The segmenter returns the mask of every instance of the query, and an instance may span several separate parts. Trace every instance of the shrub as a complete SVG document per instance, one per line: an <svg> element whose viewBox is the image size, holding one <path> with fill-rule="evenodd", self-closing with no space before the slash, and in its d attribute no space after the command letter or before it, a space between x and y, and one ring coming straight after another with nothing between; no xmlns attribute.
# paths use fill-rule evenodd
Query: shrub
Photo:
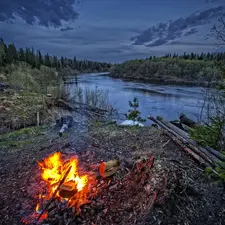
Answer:
<svg viewBox="0 0 225 225"><path fill-rule="evenodd" d="M132 100L134 101L129 101L129 106L131 107L130 111L129 109L127 114L125 114L125 115L128 120L131 120L135 122L144 122L147 120L142 118L141 118L140 114L142 113L138 110L139 104L138 99L136 97Z"/></svg>

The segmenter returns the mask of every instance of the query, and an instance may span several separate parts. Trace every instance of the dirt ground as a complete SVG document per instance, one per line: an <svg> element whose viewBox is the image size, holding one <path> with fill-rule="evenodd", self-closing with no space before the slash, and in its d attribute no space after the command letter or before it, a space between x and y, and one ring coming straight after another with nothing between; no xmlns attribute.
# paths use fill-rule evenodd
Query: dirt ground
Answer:
<svg viewBox="0 0 225 225"><path fill-rule="evenodd" d="M223 185L217 184L214 180L209 180L203 172L199 165L186 155L176 144L160 131L154 127L134 128L126 128L98 123L92 126L87 130L81 129L80 125L76 125L70 133L62 138L59 138L56 130L52 129L47 129L33 136L23 136L23 140L30 139L22 146L2 146L0 140L0 183L0 224L5 225L14 225L21 224L21 219L27 212L27 208L34 206L34 201L29 194L31 188L30 182L37 174L37 162L51 153L58 151L67 154L71 152L79 156L84 165L99 163L101 160L105 161L116 158L119 158L121 162L121 170L110 180L106 182L111 184L104 189L99 189L98 195L93 200L91 205L82 207L80 215L68 224L138 224L142 225L147 224L174 224L209 225L216 224L220 225L225 224L225 190ZM147 155L154 156L154 162L150 171L143 184L135 177L139 176L133 172L132 167L139 158ZM151 192L148 196L155 200L150 204L152 202L147 201L146 187L152 186L154 181L154 193L157 192L157 197L153 198ZM60 224L55 221L55 223L44 223L49 225L56 224ZM131 206L124 205L125 202Z"/></svg>

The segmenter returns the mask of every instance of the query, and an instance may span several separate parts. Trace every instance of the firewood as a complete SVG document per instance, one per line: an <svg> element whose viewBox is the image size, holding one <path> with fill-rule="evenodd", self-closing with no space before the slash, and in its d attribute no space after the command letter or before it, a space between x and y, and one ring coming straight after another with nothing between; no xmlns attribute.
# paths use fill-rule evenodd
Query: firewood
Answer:
<svg viewBox="0 0 225 225"><path fill-rule="evenodd" d="M60 186L63 184L69 173L72 167L70 166L66 172L62 179L59 183L59 184L55 190L51 197L48 201L45 207L42 211L37 219L37 223L39 221L41 217L48 209L51 204L54 200L55 196L59 190Z"/></svg>
<svg viewBox="0 0 225 225"><path fill-rule="evenodd" d="M120 167L120 161L117 159L113 160L111 160L107 162L102 162L99 166L99 171L100 175L104 178L111 176L117 172Z"/></svg>
<svg viewBox="0 0 225 225"><path fill-rule="evenodd" d="M67 181L69 182L64 182L60 187L59 191L59 195L63 198L71 198L73 196L77 193L77 190L76 185L74 181Z"/></svg>

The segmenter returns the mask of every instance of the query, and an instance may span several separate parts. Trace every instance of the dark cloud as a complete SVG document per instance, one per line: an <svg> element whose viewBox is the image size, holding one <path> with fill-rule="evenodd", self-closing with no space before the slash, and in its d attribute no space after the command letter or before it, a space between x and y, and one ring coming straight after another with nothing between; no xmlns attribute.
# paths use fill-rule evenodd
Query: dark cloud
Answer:
<svg viewBox="0 0 225 225"><path fill-rule="evenodd" d="M153 42L151 43L146 45L151 47L155 46L159 46L165 44L182 36L182 35L187 36L198 32L196 28L194 28L194 27L202 25L209 23L209 21L215 18L217 18L223 14L224 7L223 6L219 6L217 7L211 8L203 11L199 11L185 18L177 18L179 19L173 21L169 21L165 23L160 23L145 30L140 34L136 36L131 38L131 41L134 41L133 45L144 45L149 42ZM191 27L191 31L187 30L188 29L190 29Z"/></svg>
<svg viewBox="0 0 225 225"><path fill-rule="evenodd" d="M47 27L52 26L56 28L62 26L62 20L67 22L71 20L77 19L78 13L74 10L73 6L76 2L76 0L9 0L11 1L5 0L0 0L0 21L4 22L15 19L15 14L25 20L27 24L31 25L35 23L37 18L39 24Z"/></svg>
<svg viewBox="0 0 225 225"><path fill-rule="evenodd" d="M205 0L206 3L210 3L219 2L221 0Z"/></svg>
<svg viewBox="0 0 225 225"><path fill-rule="evenodd" d="M152 43L148 45L145 46L152 47L159 46L167 43L167 39L159 39L157 40Z"/></svg>
<svg viewBox="0 0 225 225"><path fill-rule="evenodd" d="M198 32L197 28L192 28L191 30L187 31L184 35L184 36L188 36L193 34L198 33Z"/></svg>
<svg viewBox="0 0 225 225"><path fill-rule="evenodd" d="M63 32L73 30L73 28L71 27L65 27L67 28L62 28L59 30Z"/></svg>
<svg viewBox="0 0 225 225"><path fill-rule="evenodd" d="M170 45L176 45L191 46L216 46L216 44L211 43L197 42L180 41L173 41L167 44Z"/></svg>

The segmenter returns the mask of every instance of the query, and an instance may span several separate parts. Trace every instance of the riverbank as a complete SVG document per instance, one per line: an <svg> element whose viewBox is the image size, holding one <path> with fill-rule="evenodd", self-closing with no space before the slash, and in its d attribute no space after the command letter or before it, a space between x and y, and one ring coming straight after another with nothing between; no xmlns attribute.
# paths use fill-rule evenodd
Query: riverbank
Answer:
<svg viewBox="0 0 225 225"><path fill-rule="evenodd" d="M225 218L223 211L225 197L223 187L207 179L201 168L164 134L154 127L135 128L123 127L106 123L89 123L88 129L84 130L77 124L66 136L59 138L53 127L44 127L40 130L24 134L11 135L11 138L24 139L26 135L32 141L22 146L5 146L0 153L0 163L2 184L0 188L1 206L0 214L3 224L20 224L20 219L35 209L35 203L32 195L34 182L40 182L40 172L37 168L37 162L55 151L59 151L66 155L77 155L82 165L90 166L103 161L119 158L121 162L120 170L111 178L100 180L105 188L98 187L97 198L82 208L79 214L72 221L77 224L89 224L93 223L104 224L131 224L135 223L140 225L149 224L195 224L201 225L222 224ZM154 156L154 162L150 173L151 179L147 180L142 184L140 180L136 179L132 171L136 161L150 155ZM156 199L149 205L146 199L150 199L149 191L153 189L156 193ZM132 186L127 185L126 176L127 180L131 174L133 177ZM46 223L51 225L56 224L47 220ZM54 213L50 217L53 222ZM12 190L6 193L8 189Z"/></svg>
<svg viewBox="0 0 225 225"><path fill-rule="evenodd" d="M192 87L198 87L213 88L217 87L219 83L217 82L203 82L189 81L181 80L173 78L169 79L167 77L163 78L138 78L128 77L124 78L119 76L109 74L109 76L110 76L116 79L120 79L124 81L130 81L143 83L148 84L165 85L181 86Z"/></svg>
<svg viewBox="0 0 225 225"><path fill-rule="evenodd" d="M152 59L133 60L127 61L123 63L115 65L111 68L110 73L111 76L116 78L129 79L140 80L150 82L154 82L164 84L184 85L199 86L207 87L212 85L213 86L218 83L222 80L222 73L218 65L212 60L187 59L181 58L150 58Z"/></svg>

